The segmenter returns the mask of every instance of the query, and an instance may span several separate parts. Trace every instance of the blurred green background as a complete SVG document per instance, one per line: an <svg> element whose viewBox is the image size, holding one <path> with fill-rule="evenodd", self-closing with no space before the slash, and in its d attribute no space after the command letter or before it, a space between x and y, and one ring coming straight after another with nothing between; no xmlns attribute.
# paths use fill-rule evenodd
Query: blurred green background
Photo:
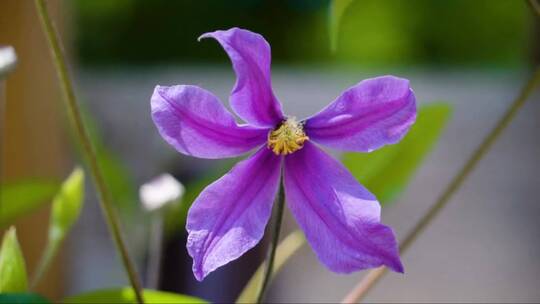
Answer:
<svg viewBox="0 0 540 304"><path fill-rule="evenodd" d="M507 0L462 0L444 1L422 0L372 0L352 1L341 20L336 54L330 52L328 21L330 0L280 0L274 1L252 0L229 1L213 0L202 1L192 0L177 1L161 0L122 0L110 1L76 0L72 3L74 10L76 55L82 64L92 65L125 64L148 64L178 62L223 62L224 53L218 48L205 48L197 45L197 35L209 31L237 26L261 33L272 45L274 62L293 63L352 63L367 66L404 65L441 65L498 66L503 67L523 65L531 55L532 22L533 18L525 1Z"/></svg>

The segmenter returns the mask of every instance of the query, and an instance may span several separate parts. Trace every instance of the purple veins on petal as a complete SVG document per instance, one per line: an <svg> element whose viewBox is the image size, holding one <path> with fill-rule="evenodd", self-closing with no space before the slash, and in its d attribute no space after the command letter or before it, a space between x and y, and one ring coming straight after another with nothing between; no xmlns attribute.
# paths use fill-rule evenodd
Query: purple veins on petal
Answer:
<svg viewBox="0 0 540 304"><path fill-rule="evenodd" d="M284 182L287 204L305 234L308 241L322 263L335 272L346 273L385 265L397 272L403 272L403 267L400 260L397 243L394 234L390 228L380 223L380 205L374 196L354 179L352 175L337 161L332 158L308 141L304 148L285 158Z"/></svg>
<svg viewBox="0 0 540 304"><path fill-rule="evenodd" d="M200 38L215 38L230 58L237 78L230 97L231 109L250 125L239 125L233 116L213 94L201 88L189 85L157 86L151 98L152 118L161 136L180 153L201 158L222 158L239 156L257 147L262 146L254 155L240 162L225 175L204 189L189 210L186 227L188 232L187 250L193 260L193 272L199 282L212 271L238 258L260 241L271 214L273 200L279 188L282 159L284 163L283 180L287 204L321 262L334 272L346 273L385 265L397 272L403 272L397 241L392 230L380 222L380 205L374 195L356 181L354 177L338 162L317 147L314 143L348 151L369 152L385 145L397 143L407 132L416 119L416 99L408 80L392 76L384 76L365 80L348 89L317 114L300 123L291 118L286 118L271 86L271 47L261 35L243 29L234 28L203 34Z"/></svg>
<svg viewBox="0 0 540 304"><path fill-rule="evenodd" d="M267 135L269 130L243 125L238 125L235 121L233 116L213 94L199 87L188 85L179 85L177 86L157 86L151 98L152 118L162 137L180 153L201 158L222 158L239 156L265 143Z"/></svg>
<svg viewBox="0 0 540 304"><path fill-rule="evenodd" d="M238 258L254 246L261 240L267 223L271 214L273 200L278 189L280 174L281 158L275 155L266 147L262 147L259 151L247 159L238 163L231 171L204 189L192 206L188 214L186 227L189 234L187 246L188 252L193 259L193 271L197 280L201 281L206 275L229 262Z"/></svg>
<svg viewBox="0 0 540 304"><path fill-rule="evenodd" d="M388 144L397 143L407 132L416 119L416 102L414 93L410 87L408 80L392 76L383 76L364 80L350 88L320 112L307 119L305 126L306 133L315 142L334 148L348 151L369 152Z"/></svg>
<svg viewBox="0 0 540 304"><path fill-rule="evenodd" d="M235 28L224 31L217 31L204 34L198 39L207 38L213 38L217 40L229 56L237 76L237 80L230 97L231 108L243 119L250 124L261 127L275 127L284 117L281 107L272 90L270 64L271 66L271 53L270 46L266 40L260 35L246 30Z"/></svg>

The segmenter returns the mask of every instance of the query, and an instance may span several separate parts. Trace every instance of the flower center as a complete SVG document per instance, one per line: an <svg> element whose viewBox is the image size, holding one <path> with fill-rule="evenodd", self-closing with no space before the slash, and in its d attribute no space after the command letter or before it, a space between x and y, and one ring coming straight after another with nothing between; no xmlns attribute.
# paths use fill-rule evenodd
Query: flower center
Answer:
<svg viewBox="0 0 540 304"><path fill-rule="evenodd" d="M286 119L279 127L269 133L267 146L277 155L285 155L290 154L302 148L305 141L309 140L304 131L301 123L297 122L295 118L291 117Z"/></svg>

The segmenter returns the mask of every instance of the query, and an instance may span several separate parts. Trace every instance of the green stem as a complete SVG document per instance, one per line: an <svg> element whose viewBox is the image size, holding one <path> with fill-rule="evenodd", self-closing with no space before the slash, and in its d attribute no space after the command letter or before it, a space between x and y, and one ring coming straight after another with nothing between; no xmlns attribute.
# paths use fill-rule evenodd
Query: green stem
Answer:
<svg viewBox="0 0 540 304"><path fill-rule="evenodd" d="M150 214L150 220L148 248L148 258L146 272L147 279L146 284L146 288L154 289L158 289L159 285L159 280L161 260L162 253L163 233L163 220L164 214L162 210L158 210Z"/></svg>
<svg viewBox="0 0 540 304"><path fill-rule="evenodd" d="M276 210L275 213L275 220L274 222L272 239L270 244L270 248L268 252L268 256L265 265L265 272L261 287L257 299L257 303L262 303L269 284L272 278L272 273L274 266L274 262L279 239L283 215L285 197L284 196L283 184L280 183L279 193L278 193Z"/></svg>
<svg viewBox="0 0 540 304"><path fill-rule="evenodd" d="M71 79L69 78L65 60L60 40L50 17L44 0L35 0L35 6L41 22L42 27L48 41L50 50L64 97L65 105L67 109L68 115L75 129L75 133L82 147L82 150L94 182L98 191L99 201L114 242L119 253L130 282L133 288L138 303L144 303L142 295L141 285L133 263L130 257L121 232L119 221L114 209L110 193L107 188L98 164L95 151L90 140L88 133L83 123L79 107L77 103Z"/></svg>
<svg viewBox="0 0 540 304"><path fill-rule="evenodd" d="M63 237L48 242L43 254L42 255L31 282L31 290L35 289L37 285L42 278L44 274L45 274L57 253L59 247L63 240Z"/></svg>
<svg viewBox="0 0 540 304"><path fill-rule="evenodd" d="M538 68L521 91L520 95L516 98L506 112L499 120L496 125L484 139L456 176L452 180L445 190L432 207L426 212L400 244L401 251L402 255L412 244L423 231L447 204L479 162L486 154L528 99L536 87L540 85L540 68ZM380 279L388 270L384 267L380 267L373 270L360 281L347 295L342 301L342 303L355 303L361 300L367 293Z"/></svg>

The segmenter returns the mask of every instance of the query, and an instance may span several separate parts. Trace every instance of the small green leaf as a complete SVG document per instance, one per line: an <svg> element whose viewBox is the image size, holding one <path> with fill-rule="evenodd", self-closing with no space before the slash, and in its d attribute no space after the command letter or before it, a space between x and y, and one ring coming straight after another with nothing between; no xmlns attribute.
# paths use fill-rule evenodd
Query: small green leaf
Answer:
<svg viewBox="0 0 540 304"><path fill-rule="evenodd" d="M275 275L284 265L288 259L304 245L306 241L302 231L296 230L288 235L283 241L281 241L276 250L276 254L272 273ZM263 262L251 278L237 299L235 303L255 303L261 285L265 267L265 262Z"/></svg>
<svg viewBox="0 0 540 304"><path fill-rule="evenodd" d="M330 2L329 19L329 31L331 47L332 52L335 52L337 49L337 43L340 23L342 17L349 6L354 0L333 0Z"/></svg>
<svg viewBox="0 0 540 304"><path fill-rule="evenodd" d="M26 292L28 288L27 276L25 262L17 239L15 227L11 227L5 234L3 238L2 245L0 249L0 293L15 292Z"/></svg>
<svg viewBox="0 0 540 304"><path fill-rule="evenodd" d="M108 289L98 290L70 297L63 300L62 302L71 304L80 303L90 303L94 304L103 303L117 303L121 304L126 303L136 303L135 296L132 288L128 287L117 289ZM167 292L145 289L143 293L143 296L146 303L209 303L202 299L195 297Z"/></svg>
<svg viewBox="0 0 540 304"><path fill-rule="evenodd" d="M80 167L76 167L67 179L63 183L60 189L53 200L49 225L48 238L47 243L33 277L31 285L33 289L42 278L56 254L65 237L78 218L82 208L84 196L84 172Z"/></svg>
<svg viewBox="0 0 540 304"><path fill-rule="evenodd" d="M57 182L47 181L36 181L22 181L14 183L9 183L0 185L0 228L5 227L11 224L20 217L35 211L50 201L50 200L59 188L59 184Z"/></svg>
<svg viewBox="0 0 540 304"><path fill-rule="evenodd" d="M81 212L84 195L84 172L81 168L77 167L63 183L60 190L53 200L51 217L49 229L49 238L63 238L78 218Z"/></svg>
<svg viewBox="0 0 540 304"><path fill-rule="evenodd" d="M442 132L451 114L451 107L446 104L438 103L421 107L418 113L417 120L403 140L399 144L387 146L371 153L344 153L343 162L353 175L360 182L376 195L382 205L389 203L404 189L418 167L434 146Z"/></svg>
<svg viewBox="0 0 540 304"><path fill-rule="evenodd" d="M0 304L37 304L45 304L52 303L45 298L37 294L33 293L4 293L0 295Z"/></svg>

